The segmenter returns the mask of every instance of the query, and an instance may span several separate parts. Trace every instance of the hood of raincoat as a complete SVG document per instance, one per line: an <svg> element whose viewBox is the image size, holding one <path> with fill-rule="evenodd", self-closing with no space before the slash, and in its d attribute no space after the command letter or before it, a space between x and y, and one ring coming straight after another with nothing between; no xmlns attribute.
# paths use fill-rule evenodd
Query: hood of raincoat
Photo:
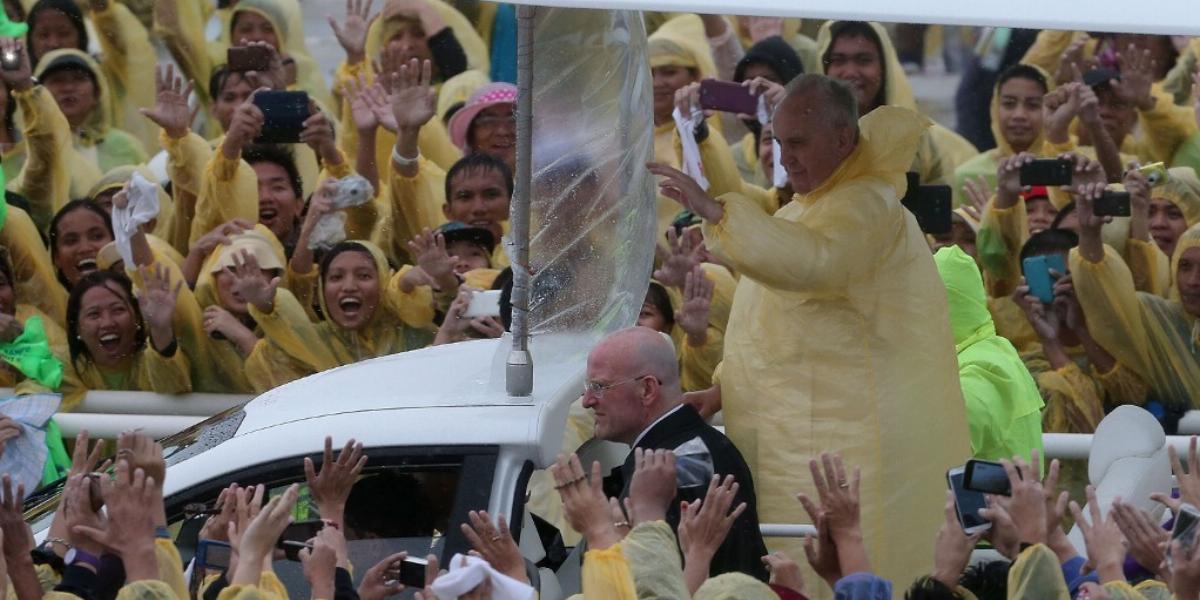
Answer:
<svg viewBox="0 0 1200 600"><path fill-rule="evenodd" d="M451 28L466 56L468 72L474 70L485 74L491 72L487 46L469 20L455 8L440 0L419 0L436 10L446 25ZM404 2L392 0L384 6L378 18L370 24L365 50L368 57L378 60L386 44L397 32L407 20L416 20L416 15L408 16ZM438 32L425 32L428 37Z"/></svg>
<svg viewBox="0 0 1200 600"><path fill-rule="evenodd" d="M366 241L356 240L351 242L367 251L372 257L376 267L379 284L379 301L369 322L358 333L369 335L370 330L383 318L387 311L384 305L384 299L391 272L386 256L382 249L374 244ZM317 295L322 314L330 315L326 300L324 286L325 280L324 273L320 273L318 278ZM326 322L334 333L339 336L353 332L344 331L332 318L327 318Z"/></svg>
<svg viewBox="0 0 1200 600"><path fill-rule="evenodd" d="M717 77L717 70L708 45L702 22L697 15L687 14L670 19L648 38L647 53L651 67L676 66L696 69L701 79Z"/></svg>
<svg viewBox="0 0 1200 600"><path fill-rule="evenodd" d="M1178 239L1174 253L1171 259L1170 275L1172 283L1170 290L1170 300L1177 302L1181 300L1175 281L1180 261L1183 255L1190 249L1200 247L1200 224L1191 227Z"/></svg>
<svg viewBox="0 0 1200 600"><path fill-rule="evenodd" d="M217 290L215 271L226 252L233 248L233 245L218 244L205 259L197 279L194 292L196 298L201 308L215 305L220 307L220 302ZM230 237L232 242L241 238L248 238L256 241L267 247L274 254L281 265L287 264L284 248L274 234L265 226L261 224L256 224L253 230Z"/></svg>
<svg viewBox="0 0 1200 600"><path fill-rule="evenodd" d="M447 115L451 109L455 107L461 108L475 91L491 82L487 74L476 70L467 70L444 82L439 88L436 111L438 116L443 122L447 121Z"/></svg>
<svg viewBox="0 0 1200 600"><path fill-rule="evenodd" d="M934 256L935 262L947 292L950 316L957 351L961 353L967 347L981 339L995 335L994 327L988 307L986 293L980 271L974 260L956 245L940 249Z"/></svg>
<svg viewBox="0 0 1200 600"><path fill-rule="evenodd" d="M1003 134L1001 128L999 115L1000 93L1000 84L998 83L994 86L989 109L991 122L991 130L996 141L999 156L1011 156L1015 153ZM1044 126L1030 146L1029 152L1040 155L1045 142L1045 129ZM1040 68L1033 66L1045 79L1048 86L1052 84L1052 79Z"/></svg>
<svg viewBox="0 0 1200 600"><path fill-rule="evenodd" d="M34 72L34 76L40 80L44 78L45 73L51 68L65 63L77 67L84 68L90 72L96 88L97 103L84 124L80 133L83 141L92 144L100 143L111 127L112 121L112 99L106 78L98 62L87 53L74 49L63 48L49 52L41 58Z"/></svg>
<svg viewBox="0 0 1200 600"><path fill-rule="evenodd" d="M779 596L766 584L748 575L741 573L726 573L705 581L694 596L694 600L778 600Z"/></svg>
<svg viewBox="0 0 1200 600"><path fill-rule="evenodd" d="M89 199L94 199L103 192L124 187L130 180L134 172L138 172L146 179L155 184L160 207L154 234L165 238L173 217L173 199L159 183L157 178L145 165L124 165L113 169L103 175L99 181L90 189L87 195Z"/></svg>
<svg viewBox="0 0 1200 600"><path fill-rule="evenodd" d="M1200 179L1191 167L1176 167L1169 170L1169 180L1160 187L1151 190L1151 197L1164 198L1172 202L1182 211L1189 228L1200 222Z"/></svg>
<svg viewBox="0 0 1200 600"><path fill-rule="evenodd" d="M882 60L884 72L882 91L883 104L917 110L916 101L910 84L899 60L893 44L884 27L880 23L870 22L868 24L875 34L882 51ZM842 21L827 21L819 30L817 41L819 55L823 65L831 49L833 26Z"/></svg>
<svg viewBox="0 0 1200 600"><path fill-rule="evenodd" d="M734 81L742 82L745 78L745 71L751 64L765 64L775 71L785 85L797 76L804 73L803 65L799 56L796 52L782 37L774 36L764 39L753 45L736 65L734 73Z"/></svg>

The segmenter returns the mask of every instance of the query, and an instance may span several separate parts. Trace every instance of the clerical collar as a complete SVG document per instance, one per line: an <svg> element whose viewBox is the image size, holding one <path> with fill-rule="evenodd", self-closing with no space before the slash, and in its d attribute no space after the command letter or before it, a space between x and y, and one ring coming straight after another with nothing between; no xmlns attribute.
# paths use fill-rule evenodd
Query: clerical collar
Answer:
<svg viewBox="0 0 1200 600"><path fill-rule="evenodd" d="M648 432L661 422L685 406L681 403L661 416L652 423L638 435L631 447L636 448L640 442Z"/></svg>

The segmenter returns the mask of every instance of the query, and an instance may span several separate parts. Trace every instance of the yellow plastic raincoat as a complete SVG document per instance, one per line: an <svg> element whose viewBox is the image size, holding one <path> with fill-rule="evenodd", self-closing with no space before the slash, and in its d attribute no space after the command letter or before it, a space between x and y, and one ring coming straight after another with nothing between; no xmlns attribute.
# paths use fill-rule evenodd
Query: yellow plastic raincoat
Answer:
<svg viewBox="0 0 1200 600"><path fill-rule="evenodd" d="M945 470L969 457L968 427L958 378L946 298L924 236L898 199L904 194L906 172L928 121L905 109L883 106L861 119L859 146L820 187L795 199L772 216L735 193L720 197L725 213L721 222L703 226L708 247L741 274L726 333L724 359L719 373L726 430L754 472L761 519L765 522L794 522L798 517L796 491L813 492L803 477L808 459L824 451L841 452L847 464L862 468L862 523L867 546L880 575L897 580L926 570L939 514L928 509L941 501ZM938 444L932 444L914 431L937 431ZM798 543L785 546L799 557Z"/></svg>
<svg viewBox="0 0 1200 600"><path fill-rule="evenodd" d="M1071 251L1070 266L1077 295L1087 317L1093 337L1120 362L1143 379L1156 399L1168 406L1195 408L1200 398L1200 353L1197 349L1196 317L1185 311L1176 290L1172 292L1170 299L1135 291L1131 272L1115 251L1106 246L1104 259L1097 263L1084 260L1077 249ZM1200 225L1188 230L1179 240L1172 263L1172 275L1176 272L1180 257L1191 248L1200 247Z"/></svg>
<svg viewBox="0 0 1200 600"><path fill-rule="evenodd" d="M69 56L82 61L91 72L96 83L95 91L97 103L85 124L74 135L74 146L85 159L104 173L123 165L137 165L145 162L148 158L141 142L131 134L113 126L110 116L114 99L107 80L100 66L89 54L73 49L59 49L48 53L42 57L35 70L35 77L41 78L49 65L59 58Z"/></svg>
<svg viewBox="0 0 1200 600"><path fill-rule="evenodd" d="M978 150L964 138L953 131L938 124L934 123L920 138L914 162L908 170L915 171L919 174L921 183L926 185L950 183L956 168L978 154ZM887 31L880 24L872 22L871 26L881 43L884 74L883 91L886 105L903 107L915 111L917 107L914 95ZM817 40L820 56L824 58L832 43L832 27L837 21L830 21L821 26Z"/></svg>
<svg viewBox="0 0 1200 600"><path fill-rule="evenodd" d="M1036 449L1042 454L1041 410L1043 405L1037 386L1011 343L997 335L988 308L982 277L973 259L955 245L939 250L934 258L947 293L951 320L958 356L959 375L971 433L973 457L988 460L1010 459L1014 456L1030 456L1030 451Z"/></svg>
<svg viewBox="0 0 1200 600"><path fill-rule="evenodd" d="M217 51L210 58L213 64L224 64L226 48L238 41L231 39L233 25L239 13L248 11L256 13L270 22L274 28L279 45L277 50L295 60L297 76L296 89L303 90L324 106L335 106L327 83L318 63L309 52L306 46L302 9L298 0L241 0L233 7L229 23L229 27L222 32L222 43Z"/></svg>
<svg viewBox="0 0 1200 600"><path fill-rule="evenodd" d="M310 321L304 309L290 292L284 289L277 290L273 312L266 315L251 305L250 313L265 333L246 363L247 375L256 390L263 391L299 377L367 359L424 347L432 341L434 312L432 293L428 287L420 287L408 294L401 291L400 282L407 268L392 275L383 251L369 242L359 243L374 259L379 276L380 300L370 323L356 331L343 329L329 319L316 324ZM317 292L322 312L329 315L325 302L324 279L319 279Z"/></svg>
<svg viewBox="0 0 1200 600"><path fill-rule="evenodd" d="M85 159L73 144L69 125L50 92L42 86L38 85L27 91L12 91L19 111L18 116L22 123L25 151L22 169L17 177L8 181L6 188L24 196L29 201L30 213L40 231L46 232L55 212L73 198L85 197L88 191L102 175L99 168Z"/></svg>
<svg viewBox="0 0 1200 600"><path fill-rule="evenodd" d="M690 344L684 331L677 324L672 332L672 338L676 346L680 361L681 388L685 391L696 391L711 388L713 375L722 358L724 345L724 339L737 282L729 270L722 266L710 263L702 263L706 278L714 284L709 313L707 336L705 344L696 348ZM681 290L664 285L671 303L672 309L677 312L681 309L684 301Z"/></svg>
<svg viewBox="0 0 1200 600"><path fill-rule="evenodd" d="M780 597L766 584L750 576L740 573L727 573L705 581L693 596L694 600L776 600Z"/></svg>
<svg viewBox="0 0 1200 600"><path fill-rule="evenodd" d="M952 188L955 207L960 206L965 202L964 184L968 180L974 181L981 177L987 181L989 189L995 189L999 159L1016 154L1010 143L1006 140L1001 129L999 116L1000 86L996 85L993 90L993 94L990 105L990 116L991 130L996 141L997 147L982 153L959 165L954 171ZM1055 150L1046 144L1044 129L1042 130L1030 146L1029 151L1041 157L1049 157L1055 155Z"/></svg>
<svg viewBox="0 0 1200 600"><path fill-rule="evenodd" d="M110 0L103 11L89 11L88 15L95 29L101 52L100 64L112 95L112 124L131 134L145 147L153 147L158 138L158 126L140 114L139 109L153 107L156 100L155 80L151 75L155 71L158 57L145 27L124 3Z"/></svg>
<svg viewBox="0 0 1200 600"><path fill-rule="evenodd" d="M75 361L68 360L64 367L64 377L61 389L63 400L60 411L69 412L77 406L88 390L120 390L153 391L164 394L179 394L191 392L190 359L182 349L177 349L171 358L164 356L155 350L147 334L146 346L132 357L126 367L114 369L101 368L84 355Z"/></svg>
<svg viewBox="0 0 1200 600"><path fill-rule="evenodd" d="M89 191L87 197L93 199L107 191L118 190L125 186L136 171L149 181L155 183L160 206L159 214L150 233L166 242L173 248L186 247L189 223L177 223L173 199L158 183L156 176L144 165L125 165L109 170Z"/></svg>
<svg viewBox="0 0 1200 600"><path fill-rule="evenodd" d="M17 302L31 304L50 317L61 327L65 327L65 322L68 293L58 278L50 256L34 223L28 213L16 206L9 206L4 225L0 230L0 243L8 252L13 268L14 284Z"/></svg>

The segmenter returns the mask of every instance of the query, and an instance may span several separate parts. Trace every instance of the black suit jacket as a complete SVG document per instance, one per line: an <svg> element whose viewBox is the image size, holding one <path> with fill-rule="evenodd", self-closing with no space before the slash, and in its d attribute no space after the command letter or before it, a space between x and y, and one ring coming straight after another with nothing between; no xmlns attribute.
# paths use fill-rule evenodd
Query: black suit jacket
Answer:
<svg viewBox="0 0 1200 600"><path fill-rule="evenodd" d="M745 501L747 508L734 523L725 541L715 554L711 564L710 577L730 572L742 572L766 582L770 576L760 559L767 553L759 528L753 480L750 471L738 449L723 434L707 424L691 406L685 405L650 428L634 448L673 450L677 456L677 495L668 510L667 521L676 531L680 521L680 502L703 499L713 474L732 475L740 485L733 507ZM634 470L634 455L632 451L620 470L622 500L627 497Z"/></svg>

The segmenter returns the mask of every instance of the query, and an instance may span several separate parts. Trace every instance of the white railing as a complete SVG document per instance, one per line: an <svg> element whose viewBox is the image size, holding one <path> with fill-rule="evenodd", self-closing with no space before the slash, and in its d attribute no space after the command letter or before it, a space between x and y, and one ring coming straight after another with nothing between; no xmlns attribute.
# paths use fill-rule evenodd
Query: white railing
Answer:
<svg viewBox="0 0 1200 600"><path fill-rule="evenodd" d="M178 432L225 410L247 403L254 396L244 395L196 393L177 395L167 395L150 392L124 391L89 391L74 412L56 414L55 419L65 439L70 439L86 428L92 438L114 439L122 432L137 429L156 440ZM0 398L12 396L12 389L0 389Z"/></svg>

